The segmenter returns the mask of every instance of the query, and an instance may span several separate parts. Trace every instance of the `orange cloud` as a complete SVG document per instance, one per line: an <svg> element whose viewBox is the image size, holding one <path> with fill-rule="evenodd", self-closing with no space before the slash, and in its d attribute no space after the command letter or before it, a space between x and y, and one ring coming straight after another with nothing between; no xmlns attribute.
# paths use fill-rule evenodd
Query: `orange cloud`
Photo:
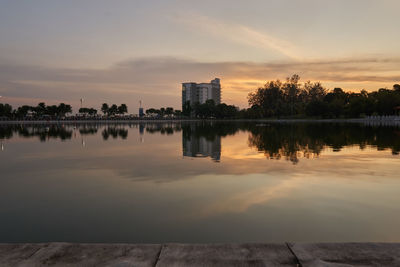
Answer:
<svg viewBox="0 0 400 267"><path fill-rule="evenodd" d="M66 69L46 68L35 66L9 65L0 65L0 94L9 99L12 98L15 104L37 104L37 99L41 101L50 101L57 100L67 102L78 107L80 98L85 97L87 105L98 107L104 102L126 103L135 112L139 100L143 100L146 107L171 106L175 108L180 108L181 94L181 82L188 81L208 81L215 77L222 78L222 98L224 102L242 107L247 107L247 94L264 84L267 80L276 79L284 79L288 76L295 73L299 74L303 81L310 80L320 81L329 88L340 87L346 90L378 89L384 87L390 87L400 81L400 58L363 58L311 61L294 61L267 63L241 62L200 62L191 60L163 57L161 58L145 58L126 61L104 69ZM32 99L32 103L28 103L27 99Z"/></svg>

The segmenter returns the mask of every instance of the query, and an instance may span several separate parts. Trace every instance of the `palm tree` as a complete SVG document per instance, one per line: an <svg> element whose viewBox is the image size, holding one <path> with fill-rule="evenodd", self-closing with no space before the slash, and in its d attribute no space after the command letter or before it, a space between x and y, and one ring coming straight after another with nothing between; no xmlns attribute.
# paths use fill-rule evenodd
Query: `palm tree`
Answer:
<svg viewBox="0 0 400 267"><path fill-rule="evenodd" d="M121 104L118 108L118 113L120 114L124 114L128 112L127 105L125 104Z"/></svg>
<svg viewBox="0 0 400 267"><path fill-rule="evenodd" d="M101 110L103 113L105 115L109 113L109 107L107 103L103 103L101 109Z"/></svg>

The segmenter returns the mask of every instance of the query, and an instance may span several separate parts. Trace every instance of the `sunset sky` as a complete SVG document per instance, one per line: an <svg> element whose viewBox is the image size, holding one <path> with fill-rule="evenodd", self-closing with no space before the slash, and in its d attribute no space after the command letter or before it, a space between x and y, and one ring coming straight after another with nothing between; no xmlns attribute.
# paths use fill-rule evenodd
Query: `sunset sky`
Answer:
<svg viewBox="0 0 400 267"><path fill-rule="evenodd" d="M143 100L145 108L167 106L180 109L181 99L181 83L189 81L205 82L217 77L221 78L223 102L247 108L247 94L271 79L282 79L295 73L299 74L303 80L321 81L329 89L340 87L346 90L358 91L362 89L372 90L384 87L391 88L394 83L400 83L400 0L256 0L248 1L226 0L205 0L201 1L181 0L86 0L72 1L50 0L0 0L0 88L1 102L11 103L15 106L23 104L35 105L42 100L50 104L62 102L78 107L80 97L85 99L84 105L97 108L104 102L128 105L130 113L137 113L138 101Z"/></svg>

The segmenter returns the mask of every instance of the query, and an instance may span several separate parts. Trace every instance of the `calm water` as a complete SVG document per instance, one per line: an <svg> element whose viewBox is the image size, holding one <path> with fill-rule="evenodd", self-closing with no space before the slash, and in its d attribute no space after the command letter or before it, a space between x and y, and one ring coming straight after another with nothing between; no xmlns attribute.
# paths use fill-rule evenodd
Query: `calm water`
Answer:
<svg viewBox="0 0 400 267"><path fill-rule="evenodd" d="M352 124L299 124L205 123L161 124L151 123L126 125L0 126L1 149L0 154L0 242L27 242L60 241L91 242L231 242L330 241L400 241L400 127L370 127Z"/></svg>

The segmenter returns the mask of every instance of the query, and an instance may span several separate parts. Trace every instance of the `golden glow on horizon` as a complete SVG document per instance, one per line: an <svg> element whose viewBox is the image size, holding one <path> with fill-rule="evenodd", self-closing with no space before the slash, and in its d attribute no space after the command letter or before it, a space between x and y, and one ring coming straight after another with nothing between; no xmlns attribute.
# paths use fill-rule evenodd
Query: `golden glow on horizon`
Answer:
<svg viewBox="0 0 400 267"><path fill-rule="evenodd" d="M7 92L2 94L6 96L1 100L16 105L20 105L24 104L33 105L43 101L50 104L54 103L65 102L71 103L77 107L79 103L73 103L74 99L79 100L82 95L87 99L86 103L95 107L104 102L111 101L124 101L131 99L128 103L129 108L137 109L132 104L136 105L135 98L145 98L145 103L147 107L152 106L156 107L159 105L172 106L177 109L180 109L180 82L165 81L164 85L162 79L158 81L136 83L135 79L124 81L118 81L118 76L110 78L112 80L104 80L96 74L84 81L73 77L66 79L58 80L27 80L29 79L14 80L13 85L18 86L38 88L51 91L51 94L34 96L30 94L24 97L14 96L7 96ZM280 80L285 80L286 75L280 75L275 78L271 74L261 75L256 78L248 75L256 76L259 70L256 70L256 74L251 74L251 68L220 75L211 75L206 77L220 77L222 86L222 101L229 104L237 105L242 108L247 107L247 97L249 93L264 85L268 80L276 80L280 76ZM318 79L318 75L302 76L301 83L309 80L322 82L323 86L330 90L336 87L340 87L346 91L358 92L364 89L368 91L378 90L380 88L387 88L391 89L396 82L364 81L332 81L332 79ZM154 96L159 96L162 95L167 96L170 102L162 105L163 101L150 103L154 100ZM119 95L124 96L124 99L114 100ZM207 81L206 78L200 78L194 81ZM155 78L160 79L159 75L155 73ZM54 92L57 87L61 93ZM97 96L90 97L95 91ZM68 95L63 94L64 91L69 91Z"/></svg>
<svg viewBox="0 0 400 267"><path fill-rule="evenodd" d="M400 2L395 0L381 1L329 1L325 2L310 0L300 1L257 1L251 4L239 2L227 10L228 0L222 0L217 2L195 3L171 1L158 5L146 0L137 9L137 4L128 1L118 5L112 2L93 3L87 1L77 4L60 2L19 4L15 0L5 3L6 14L0 14L0 30L4 36L0 50L0 93L14 105L28 104L35 105L36 99L46 102L56 100L68 102L76 109L81 98L87 99L86 105L97 107L107 101L128 102L130 109L137 110L137 101L142 98L146 107L170 106L181 109L180 84L185 81L207 82L217 76L222 79L224 101L247 108L247 94L261 86L268 80L284 79L293 74L299 74L303 80L321 81L329 90L337 86L350 91L374 90L400 83L400 62L397 12Z"/></svg>

